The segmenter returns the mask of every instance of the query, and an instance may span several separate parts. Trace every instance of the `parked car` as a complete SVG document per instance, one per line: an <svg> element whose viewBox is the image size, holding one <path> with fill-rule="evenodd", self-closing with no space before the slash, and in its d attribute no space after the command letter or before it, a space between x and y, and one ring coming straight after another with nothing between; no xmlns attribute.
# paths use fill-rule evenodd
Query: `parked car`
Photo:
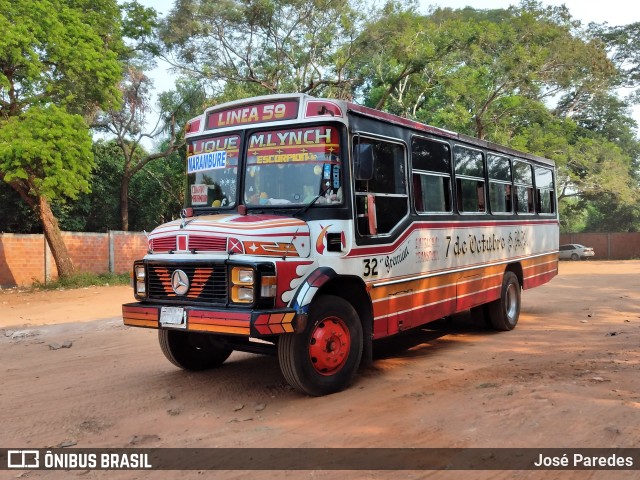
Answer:
<svg viewBox="0 0 640 480"><path fill-rule="evenodd" d="M568 244L566 245L561 245L559 248L559 259L568 259L576 261L578 260L591 258L595 255L594 248L586 247L580 244Z"/></svg>

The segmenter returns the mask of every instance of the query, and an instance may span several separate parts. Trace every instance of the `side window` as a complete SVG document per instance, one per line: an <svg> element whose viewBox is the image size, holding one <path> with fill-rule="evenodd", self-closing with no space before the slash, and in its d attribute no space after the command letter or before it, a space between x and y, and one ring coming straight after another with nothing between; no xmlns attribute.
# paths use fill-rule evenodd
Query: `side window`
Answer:
<svg viewBox="0 0 640 480"><path fill-rule="evenodd" d="M536 166L535 169L536 191L536 206L538 213L545 214L551 214L555 213L554 189L553 184L553 173L551 169Z"/></svg>
<svg viewBox="0 0 640 480"><path fill-rule="evenodd" d="M364 138L360 137L360 143L367 143L371 145L373 150L374 166L373 177L369 180L356 180L355 185L357 224L358 232L362 235L369 236L373 234L369 229L370 204L368 200L369 194L375 198L375 214L377 221L377 234L388 234L408 213L408 200L406 176L406 162L405 149L403 145L381 140Z"/></svg>
<svg viewBox="0 0 640 480"><path fill-rule="evenodd" d="M452 211L451 198L451 176L450 172L451 152L448 144L418 137L414 137L412 141L412 171L413 193L415 206L417 213L446 213Z"/></svg>
<svg viewBox="0 0 640 480"><path fill-rule="evenodd" d="M459 146L454 146L454 152L456 179L456 193L458 210L462 213L482 213L486 212L484 169L483 155L481 151Z"/></svg>
<svg viewBox="0 0 640 480"><path fill-rule="evenodd" d="M533 183L532 166L526 162L518 160L514 160L513 164L514 182L515 196L516 212L522 214L531 214L535 212L534 205Z"/></svg>
<svg viewBox="0 0 640 480"><path fill-rule="evenodd" d="M488 153L487 162L489 182L489 195L491 213L506 214L513 212L511 173L511 162L509 158Z"/></svg>

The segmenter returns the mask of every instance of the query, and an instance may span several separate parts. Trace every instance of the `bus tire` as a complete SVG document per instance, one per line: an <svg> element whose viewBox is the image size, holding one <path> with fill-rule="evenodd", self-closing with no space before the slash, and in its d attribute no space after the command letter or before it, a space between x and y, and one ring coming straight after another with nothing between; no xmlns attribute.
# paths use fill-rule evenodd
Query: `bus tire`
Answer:
<svg viewBox="0 0 640 480"><path fill-rule="evenodd" d="M233 350L229 347L215 340L211 335L202 333L165 329L158 330L158 337L161 349L166 358L174 365L185 370L196 371L206 370L220 366L230 355Z"/></svg>
<svg viewBox="0 0 640 480"><path fill-rule="evenodd" d="M520 312L521 304L521 288L517 276L511 271L506 271L503 278L500 298L488 304L489 316L491 327L495 330L506 331L512 330L517 324Z"/></svg>
<svg viewBox="0 0 640 480"><path fill-rule="evenodd" d="M278 357L281 370L288 383L297 390L312 396L320 396L337 392L347 388L352 382L360 363L363 349L363 332L360 320L353 306L342 298L331 295L322 295L314 301L311 307L306 329L302 333L281 335L278 344Z"/></svg>

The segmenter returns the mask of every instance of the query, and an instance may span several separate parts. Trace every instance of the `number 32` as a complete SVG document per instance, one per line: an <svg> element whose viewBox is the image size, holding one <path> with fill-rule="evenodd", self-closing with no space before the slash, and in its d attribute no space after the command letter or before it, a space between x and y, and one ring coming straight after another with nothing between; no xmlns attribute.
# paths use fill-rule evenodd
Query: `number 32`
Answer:
<svg viewBox="0 0 640 480"><path fill-rule="evenodd" d="M363 260L364 265L364 269L363 276L365 277L374 276L378 276L378 261L375 257L374 259L367 259Z"/></svg>

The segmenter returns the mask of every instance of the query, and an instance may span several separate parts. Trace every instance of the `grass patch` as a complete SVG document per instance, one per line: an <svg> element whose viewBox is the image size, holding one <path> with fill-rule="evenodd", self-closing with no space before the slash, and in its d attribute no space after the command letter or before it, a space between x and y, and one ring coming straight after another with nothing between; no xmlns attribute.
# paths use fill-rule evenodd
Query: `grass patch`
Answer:
<svg viewBox="0 0 640 480"><path fill-rule="evenodd" d="M92 286L127 285L131 282L129 273L120 274L108 273L99 274L89 273L79 273L72 276L49 281L45 283L37 281L32 284L32 289L45 290L67 289L82 288Z"/></svg>

